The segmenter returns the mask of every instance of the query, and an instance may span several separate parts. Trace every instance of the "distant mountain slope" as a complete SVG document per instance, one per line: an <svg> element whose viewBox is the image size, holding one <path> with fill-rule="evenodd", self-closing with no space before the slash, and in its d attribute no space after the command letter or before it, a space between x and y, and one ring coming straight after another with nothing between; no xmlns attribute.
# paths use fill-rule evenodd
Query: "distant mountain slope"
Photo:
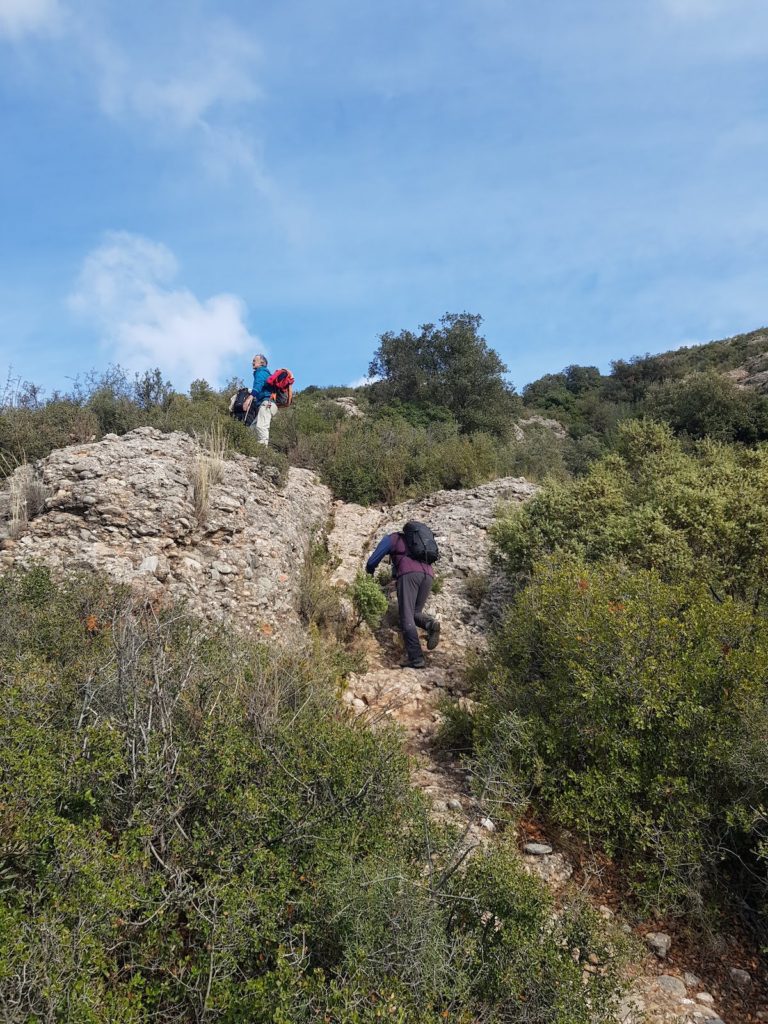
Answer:
<svg viewBox="0 0 768 1024"><path fill-rule="evenodd" d="M686 346L660 354L637 357L627 362L620 360L614 363L614 374L627 366L642 366L654 369L656 380L678 379L691 373L713 371L725 373L744 385L751 385L754 374L768 369L768 328L764 327L751 332L698 345ZM763 391L764 382L754 382Z"/></svg>
<svg viewBox="0 0 768 1024"><path fill-rule="evenodd" d="M523 401L527 410L560 420L568 429L571 438L584 447L584 452L576 455L575 469L596 456L609 439L618 422L632 416L647 416L670 423L676 434L748 443L767 439L768 433L768 331L766 327L752 332L709 343L613 362L610 374L603 374L594 366L569 365L558 373L545 375L523 388Z"/></svg>

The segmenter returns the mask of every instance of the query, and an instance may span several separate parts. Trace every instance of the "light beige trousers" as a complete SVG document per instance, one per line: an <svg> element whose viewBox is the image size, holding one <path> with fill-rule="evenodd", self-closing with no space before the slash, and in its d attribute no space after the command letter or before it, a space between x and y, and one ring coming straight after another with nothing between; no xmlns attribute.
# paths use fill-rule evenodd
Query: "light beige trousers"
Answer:
<svg viewBox="0 0 768 1024"><path fill-rule="evenodd" d="M258 410L257 417L255 423L255 431L258 443L265 446L269 445L269 435L272 417L277 413L277 405L273 401L267 400L262 402Z"/></svg>

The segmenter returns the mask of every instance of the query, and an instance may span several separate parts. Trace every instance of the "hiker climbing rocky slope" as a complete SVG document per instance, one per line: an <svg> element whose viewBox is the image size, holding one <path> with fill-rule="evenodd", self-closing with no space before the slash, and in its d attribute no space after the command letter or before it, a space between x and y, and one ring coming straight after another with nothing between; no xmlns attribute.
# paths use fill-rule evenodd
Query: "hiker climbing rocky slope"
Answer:
<svg viewBox="0 0 768 1024"><path fill-rule="evenodd" d="M464 853L492 842L496 828L493 797L472 784L472 777L454 757L434 744L442 717L439 707L446 698L471 710L473 703L465 678L466 660L482 651L505 590L505 577L491 564L489 530L501 502L527 501L539 488L522 479L507 478L463 492L441 491L424 499L376 509L335 502L333 526L327 543L337 564L331 578L338 584L350 584L380 535L400 528L411 518L430 523L440 547L439 592L430 598L427 610L444 621L443 639L424 670L416 671L398 665L402 653L394 605L389 611L390 629L384 628L367 644L368 671L351 677L343 698L352 711L375 726L380 720L394 720L403 728L407 747L413 758L413 783L429 796L436 816L461 828ZM638 938L651 952L637 972L619 1013L623 1023L721 1022L714 997L698 975L680 968L665 968L672 939L647 927L638 929ZM557 891L563 891L574 874L574 866L566 855L548 842L528 842L521 838L521 855L526 868ZM616 924L614 911L598 901L599 913Z"/></svg>
<svg viewBox="0 0 768 1024"><path fill-rule="evenodd" d="M433 745L445 697L472 706L463 671L468 657L481 651L504 584L491 567L488 531L500 503L526 501L537 488L523 479L505 478L465 491L440 491L424 499L378 508L332 502L330 492L307 470L290 469L284 489L275 485L272 468L238 454L224 462L186 435L141 428L126 435L58 450L32 467L19 467L0 491L0 571L41 561L57 570L100 571L145 593L153 600L184 599L195 612L213 620L226 619L244 630L288 640L299 628L299 566L313 540L326 530L331 568L328 584L344 590L352 583L379 535L400 528L408 518L429 522L441 547L440 590L430 599L429 610L443 620L443 639L423 672L399 669L399 633L385 628L365 639L367 670L351 676L343 699L353 713L374 726L384 717L401 725L413 763L413 782L431 798L435 815L459 825L466 850L495 841L494 805L473 787L463 766ZM697 978L679 966L665 973L668 942L648 929L647 943L652 950L623 1005L622 1019L656 1022L719 1020L714 998ZM547 842L523 843L521 853L528 868L558 890L567 885L574 869L567 856ZM615 917L604 905L603 916Z"/></svg>

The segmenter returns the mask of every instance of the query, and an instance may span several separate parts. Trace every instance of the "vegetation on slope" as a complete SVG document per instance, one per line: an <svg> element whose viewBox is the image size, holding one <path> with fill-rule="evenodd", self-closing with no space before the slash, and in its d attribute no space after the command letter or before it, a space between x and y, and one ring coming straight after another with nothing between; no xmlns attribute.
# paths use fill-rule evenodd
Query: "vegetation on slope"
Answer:
<svg viewBox="0 0 768 1024"><path fill-rule="evenodd" d="M591 459L610 447L616 425L626 418L646 416L668 422L680 437L698 439L709 437L721 440L749 443L768 438L768 396L738 386L728 373L738 367L755 363L768 366L768 332L763 330L725 340L657 355L614 361L610 375L604 375L594 366L570 365L560 373L545 375L524 387L522 395L526 407L557 419L568 427L575 450L571 453L570 466L577 472L582 471Z"/></svg>
<svg viewBox="0 0 768 1024"><path fill-rule="evenodd" d="M362 503L395 502L439 489L469 487L501 475L515 474L541 477L549 473L566 474L560 443L547 431L534 428L524 442L514 440L514 416L521 402L503 376L507 370L479 332L480 318L464 314L444 317L439 327L425 325L419 334L384 334L370 366L380 377L372 386L356 389L306 387L290 409L281 411L273 423L268 451L257 445L254 434L228 416L229 396L240 384L234 380L219 394L204 381L193 381L188 395L176 393L157 370L131 378L117 367L78 384L67 394L56 394L45 400L33 384L9 387L0 411L0 471L7 473L21 461L34 461L56 448L147 425L163 430L182 430L201 435L216 427L231 448L274 465L283 476L288 463L317 471L340 499ZM366 419L348 418L334 399L353 393Z"/></svg>
<svg viewBox="0 0 768 1024"><path fill-rule="evenodd" d="M288 463L316 470L341 499L363 503L394 502L438 489L470 487L500 475L523 475L535 480L566 479L580 474L614 445L617 425L628 418L648 418L667 423L685 442L708 438L751 445L768 437L768 397L738 386L722 373L746 361L768 361L766 331L670 353L616 362L606 377L596 367L574 365L526 385L520 398L506 377L507 369L481 333L481 317L465 313L445 315L438 324L425 324L419 330L383 333L371 361L372 384L362 388L308 387L273 421L270 450L259 449L253 434L228 416L229 397L240 384L236 379L216 393L205 380L193 381L188 394L176 393L157 369L131 378L117 366L76 383L70 391L45 399L36 385L9 381L0 404L0 474L6 474L21 461L34 461L56 448L143 426L201 434L215 426L223 432L230 447L271 464L284 480ZM569 429L563 440L544 426L528 423L522 441L514 423L536 414L557 419ZM348 418L335 399L352 395L366 419Z"/></svg>
<svg viewBox="0 0 768 1024"><path fill-rule="evenodd" d="M544 888L522 872L515 856L502 845L457 871L452 836L431 826L420 798L409 786L407 765L397 734L358 727L344 716L333 694L337 682L321 645L287 651L257 645L190 619L178 607L151 608L95 577L55 584L43 568L1 579L0 670L0 993L4 1020L113 1021L349 1022L540 1021L575 1024L606 1020L616 991L612 967L616 953L597 937L589 912L575 908L556 916ZM581 981L590 950L608 969Z"/></svg>
<svg viewBox="0 0 768 1024"><path fill-rule="evenodd" d="M595 464L582 479L544 490L525 506L511 508L500 518L495 535L499 555L519 590L494 638L474 737L482 773L516 792L528 793L559 822L599 842L625 866L644 905L675 912L699 911L724 892L765 935L768 888L768 630L764 591L768 536L768 447L749 449L707 441L688 451L667 426L631 421L619 428L616 451Z"/></svg>

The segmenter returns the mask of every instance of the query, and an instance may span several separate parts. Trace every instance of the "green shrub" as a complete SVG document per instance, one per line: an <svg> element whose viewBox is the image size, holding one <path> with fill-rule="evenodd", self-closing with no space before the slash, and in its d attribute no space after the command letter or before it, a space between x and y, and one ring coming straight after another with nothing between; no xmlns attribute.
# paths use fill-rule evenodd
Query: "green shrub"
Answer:
<svg viewBox="0 0 768 1024"><path fill-rule="evenodd" d="M371 630L379 629L383 617L386 613L388 608L388 600L379 583L370 574L363 572L358 572L352 587L352 595L353 605L361 622L365 622Z"/></svg>
<svg viewBox="0 0 768 1024"><path fill-rule="evenodd" d="M493 641L491 663L481 686L484 707L476 731L482 775L504 777L514 788L529 787L560 823L601 841L607 851L628 866L635 888L645 901L665 910L681 911L699 907L724 867L752 878L746 894L754 907L766 895L766 873L759 849L768 807L768 708L767 704L768 624L749 607L729 598L717 600L701 578L682 584L663 583L656 572L609 566L589 567L561 556L537 565L530 585L520 593Z"/></svg>
<svg viewBox="0 0 768 1024"><path fill-rule="evenodd" d="M472 714L465 704L446 696L442 697L437 706L437 710L441 717L435 740L435 744L439 749L448 750L455 754L469 754L473 749L474 725L474 719Z"/></svg>
<svg viewBox="0 0 768 1024"><path fill-rule="evenodd" d="M392 567L388 565L381 565L375 575L376 581L381 588L384 589L394 580Z"/></svg>
<svg viewBox="0 0 768 1024"><path fill-rule="evenodd" d="M341 596L339 590L330 584L328 579L329 559L326 546L319 541L306 546L299 581L299 612L306 625L314 625L335 635L341 635L344 619L341 606Z"/></svg>
<svg viewBox="0 0 768 1024"><path fill-rule="evenodd" d="M569 484L550 484L524 505L511 506L493 530L499 556L511 574L527 574L536 560L555 551L566 551L591 561L620 560L630 565L657 569L665 580L681 581L693 578L704 580L718 592L761 602L764 589L764 568L768 554L768 446L747 450L702 441L693 453L686 453L667 425L632 420L621 425L617 438L617 451L596 462L583 477Z"/></svg>
<svg viewBox="0 0 768 1024"><path fill-rule="evenodd" d="M523 476L534 481L542 482L549 479L566 480L570 475L565 463L565 455L568 445L556 436L551 429L541 426L531 426L525 430L523 440L508 445L503 451L503 475Z"/></svg>
<svg viewBox="0 0 768 1024"><path fill-rule="evenodd" d="M68 399L55 399L37 408L16 407L0 410L0 453L4 456L0 461L0 476L8 475L18 465L24 462L33 462L48 455L54 449L90 441L102 435L100 425L94 412Z"/></svg>
<svg viewBox="0 0 768 1024"><path fill-rule="evenodd" d="M694 374L682 380L667 381L650 389L642 407L650 416L667 421L676 433L699 439L708 438L728 442L735 441L750 444L768 437L768 398L754 391L738 387L734 382L715 370Z"/></svg>
<svg viewBox="0 0 768 1024"><path fill-rule="evenodd" d="M469 436L465 435L449 437L433 445L426 445L426 471L424 475L428 481L431 471L440 489L455 489L470 488L498 476L498 458L497 443L490 435L478 433Z"/></svg>
<svg viewBox="0 0 768 1024"><path fill-rule="evenodd" d="M313 398L300 393L288 409L281 409L273 420L270 432L270 444L290 457L294 449L306 438L316 436L326 436L332 433L346 419L344 411L334 402L326 398Z"/></svg>
<svg viewBox="0 0 768 1024"><path fill-rule="evenodd" d="M473 572L468 575L464 582L465 595L470 604L475 608L479 608L488 595L490 588L490 581L487 573Z"/></svg>
<svg viewBox="0 0 768 1024"><path fill-rule="evenodd" d="M430 825L421 799L409 786L409 766L398 737L384 727L374 732L346 720L333 696L337 683L323 646L268 648L191 619L179 607L155 608L96 577L54 583L44 568L0 580L0 802L0 1001L5 1021L68 1020L94 1023L215 1019L261 1024L393 1020L413 1024L513 1018L521 1004L552 1024L582 1024L609 1019L616 992L612 973L584 985L572 949L610 961L610 950L578 907L553 918L551 901L541 885L525 875L508 849L475 856L467 872L457 871L453 836Z"/></svg>

